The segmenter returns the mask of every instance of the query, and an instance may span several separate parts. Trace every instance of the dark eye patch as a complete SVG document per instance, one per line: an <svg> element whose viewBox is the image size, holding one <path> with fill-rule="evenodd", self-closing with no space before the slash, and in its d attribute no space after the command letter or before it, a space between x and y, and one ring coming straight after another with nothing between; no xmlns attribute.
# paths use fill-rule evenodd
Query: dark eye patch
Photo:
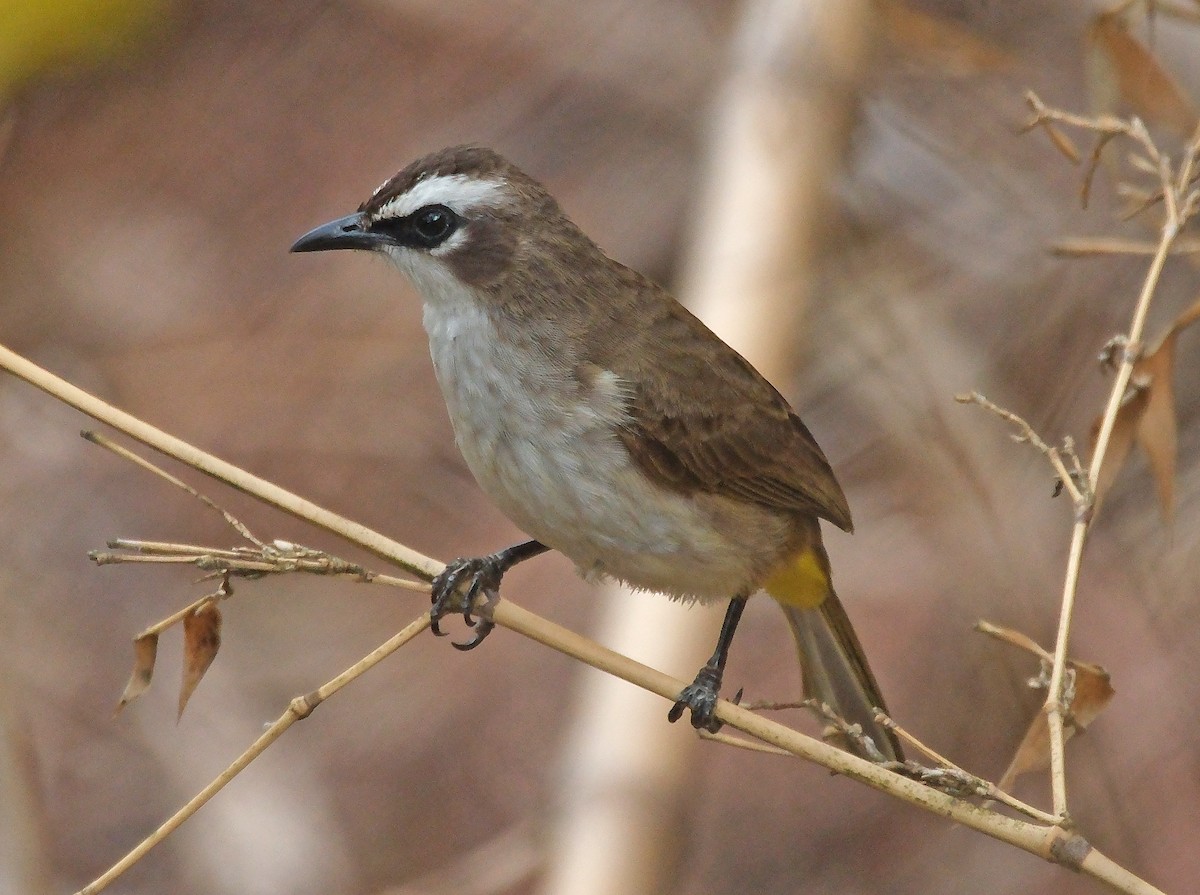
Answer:
<svg viewBox="0 0 1200 895"><path fill-rule="evenodd" d="M389 218L376 221L371 226L371 231L388 236L398 245L415 248L431 249L441 244L455 232L462 221L452 209L440 204L436 204L423 207L401 218Z"/></svg>

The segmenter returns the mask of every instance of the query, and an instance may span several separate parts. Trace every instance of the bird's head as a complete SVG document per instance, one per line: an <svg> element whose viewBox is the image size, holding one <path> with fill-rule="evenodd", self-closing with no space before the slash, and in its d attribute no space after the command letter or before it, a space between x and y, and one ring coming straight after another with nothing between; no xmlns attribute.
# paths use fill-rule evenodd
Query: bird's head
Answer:
<svg viewBox="0 0 1200 895"><path fill-rule="evenodd" d="M528 252L531 244L568 225L548 191L497 153L482 147L464 146L443 150L417 160L378 187L356 212L316 228L299 238L291 248L294 253L340 249L361 249L384 253L412 278L426 298L463 288L485 289L502 283Z"/></svg>

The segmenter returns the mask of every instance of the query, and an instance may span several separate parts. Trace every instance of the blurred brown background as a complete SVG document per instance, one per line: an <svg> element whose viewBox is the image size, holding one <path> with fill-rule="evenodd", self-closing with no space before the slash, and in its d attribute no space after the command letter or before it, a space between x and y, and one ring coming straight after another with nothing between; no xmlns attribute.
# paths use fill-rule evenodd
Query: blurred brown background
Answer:
<svg viewBox="0 0 1200 895"><path fill-rule="evenodd" d="M667 0L241 3L203 0L154 7L100 63L75 61L11 79L0 173L0 301L3 343L124 409L437 558L488 552L518 536L481 495L458 457L430 368L417 299L381 261L286 254L297 234L353 208L398 166L431 149L467 140L495 146L549 186L575 220L615 257L671 284L684 254L740 4ZM1118 232L1145 238L1144 224L1115 225L1116 201L1103 172L1089 213L1078 209L1078 174L1038 135L1017 137L1027 87L1060 106L1086 112L1085 37L1098 6L1070 3L914 3L947 31L920 39L877 6L868 63L824 228L825 245L804 323L794 331L794 376L778 383L817 434L848 492L859 533L829 538L840 588L899 721L966 768L996 779L1039 702L1026 658L969 631L982 616L1052 644L1070 524L1069 504L1051 500L1049 467L984 413L954 405L952 394L974 387L1024 414L1046 437L1085 436L1108 390L1093 357L1126 321L1145 266L1140 259L1061 261L1044 250L1059 235ZM340 583L293 579L242 584L226 605L223 651L176 726L178 635L164 637L154 689L116 719L110 713L131 665L130 636L204 592L189 571L89 566L85 552L118 535L229 545L233 536L190 499L74 436L88 421L17 381L0 378L0 726L3 754L0 889L18 894L74 890L100 872L200 788L296 696L332 676L420 611L421 598ZM502 631L469 655L424 637L320 709L114 887L123 893L535 892L580 670L565 658ZM1086 558L1073 654L1108 667L1118 694L1108 711L1068 751L1072 812L1095 845L1168 891L1184 891L1200 873L1194 806L1200 802L1200 665L1196 616L1200 343L1180 340L1178 508L1172 528L1160 520L1146 466L1136 457L1108 502ZM663 812L675 840L673 892L1075 893L1098 885L799 762L703 744L686 789ZM750 610L727 679L754 698L796 696L794 658L778 613L766 605ZM587 633L597 596L557 557L522 565L505 583L522 604ZM265 537L295 540L364 560L335 540L191 477ZM1187 91L1200 93L1198 30L1160 18L1154 48ZM1196 269L1183 260L1171 263L1151 319L1154 333L1196 297ZM1022 779L1019 795L1046 805L1044 777Z"/></svg>

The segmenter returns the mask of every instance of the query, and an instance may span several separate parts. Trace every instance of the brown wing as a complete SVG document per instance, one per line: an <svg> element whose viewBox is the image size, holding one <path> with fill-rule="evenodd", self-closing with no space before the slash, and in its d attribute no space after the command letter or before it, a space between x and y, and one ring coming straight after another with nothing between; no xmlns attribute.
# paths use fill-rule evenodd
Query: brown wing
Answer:
<svg viewBox="0 0 1200 895"><path fill-rule="evenodd" d="M614 368L631 393L630 421L621 434L622 441L642 470L665 486L687 493L698 491L719 494L790 512L820 516L847 531L852 529L849 507L826 458L805 425L776 390L750 364L665 293L657 293L649 305L639 305L636 311L647 316L631 343L613 349Z"/></svg>

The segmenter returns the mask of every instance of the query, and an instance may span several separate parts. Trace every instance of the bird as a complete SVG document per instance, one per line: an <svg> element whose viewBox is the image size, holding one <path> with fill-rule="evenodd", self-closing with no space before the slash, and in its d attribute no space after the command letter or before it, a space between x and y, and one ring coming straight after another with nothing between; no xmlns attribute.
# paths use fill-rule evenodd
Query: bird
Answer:
<svg viewBox="0 0 1200 895"><path fill-rule="evenodd" d="M379 186L355 212L318 227L297 239L291 252L355 249L386 255L421 295L432 362L461 454L481 489L530 539L485 556L454 559L432 583L434 631L445 614L461 611L474 634L460 649L477 647L493 624L471 613L477 596L497 597L502 577L512 566L553 549L568 557L587 581L610 579L685 602L727 603L714 653L667 712L672 723L688 712L695 728L717 731L716 706L732 640L748 598L763 590L783 608L799 650L805 695L837 718L860 727L862 736L840 738L842 746L876 761L903 760L897 736L875 716L887 707L847 614L834 590L820 520L852 532L851 509L826 457L801 418L765 377L658 284L611 258L571 220L546 188L493 149L471 144L442 149L415 160Z"/></svg>

